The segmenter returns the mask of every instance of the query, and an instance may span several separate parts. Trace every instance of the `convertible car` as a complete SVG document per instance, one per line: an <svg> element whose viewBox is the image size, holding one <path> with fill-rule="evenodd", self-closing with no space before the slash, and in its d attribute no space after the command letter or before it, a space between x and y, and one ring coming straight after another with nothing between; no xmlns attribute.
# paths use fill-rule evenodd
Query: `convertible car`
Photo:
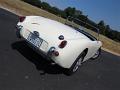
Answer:
<svg viewBox="0 0 120 90"><path fill-rule="evenodd" d="M63 68L66 69L67 73L70 75L76 72L81 64L87 60L91 58L94 59L96 59L100 54L102 44L101 41L99 41L94 37L83 30L79 29L75 29L71 27L56 21L39 16L21 16L19 19L19 21L16 26L17 29L16 32L17 37L22 38L24 38L31 47L42 55L44 56L56 64L57 64Z"/></svg>

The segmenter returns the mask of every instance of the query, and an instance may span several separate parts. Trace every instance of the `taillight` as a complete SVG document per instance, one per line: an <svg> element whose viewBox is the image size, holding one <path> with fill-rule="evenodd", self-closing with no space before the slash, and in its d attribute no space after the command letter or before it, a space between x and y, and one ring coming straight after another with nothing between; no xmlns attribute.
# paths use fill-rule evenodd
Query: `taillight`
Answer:
<svg viewBox="0 0 120 90"><path fill-rule="evenodd" d="M55 56L59 56L59 52L58 51L54 51L53 53Z"/></svg>
<svg viewBox="0 0 120 90"><path fill-rule="evenodd" d="M63 48L67 45L67 41L66 40L62 41L59 45L59 48Z"/></svg>
<svg viewBox="0 0 120 90"><path fill-rule="evenodd" d="M60 39L58 40L64 40L64 36L62 35L61 34L58 38Z"/></svg>
<svg viewBox="0 0 120 90"><path fill-rule="evenodd" d="M23 22L24 21L26 17L24 16L20 16L19 19L20 22Z"/></svg>

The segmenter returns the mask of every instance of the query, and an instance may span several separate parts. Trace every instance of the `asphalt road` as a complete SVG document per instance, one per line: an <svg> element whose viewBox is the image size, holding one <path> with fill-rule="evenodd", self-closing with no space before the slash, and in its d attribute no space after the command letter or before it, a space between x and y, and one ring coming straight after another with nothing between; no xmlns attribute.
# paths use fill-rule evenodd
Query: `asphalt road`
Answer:
<svg viewBox="0 0 120 90"><path fill-rule="evenodd" d="M50 65L50 63L32 50L31 48L27 47L24 41L25 40L19 40L16 38L15 31L16 31L15 26L16 25L19 17L9 12L2 9L0 9L0 90L120 90L120 57L114 55L106 52L102 50L102 55L99 59L95 60L90 60L87 62L83 64L83 65L78 72L71 76L69 76L65 75L60 67L55 65Z"/></svg>

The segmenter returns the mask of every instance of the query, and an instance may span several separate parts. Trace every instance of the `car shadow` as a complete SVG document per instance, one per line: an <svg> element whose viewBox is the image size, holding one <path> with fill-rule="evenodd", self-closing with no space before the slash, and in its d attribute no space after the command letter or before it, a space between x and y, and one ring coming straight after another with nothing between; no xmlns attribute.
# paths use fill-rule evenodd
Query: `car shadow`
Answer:
<svg viewBox="0 0 120 90"><path fill-rule="evenodd" d="M52 63L41 56L41 55L36 52L31 48L30 48L25 40L21 40L23 41L17 41L11 44L12 49L15 49L16 50L21 54L28 60L33 63L36 67L36 68L38 71L42 71L43 72L39 74L42 75L43 75L47 73L48 74L64 74L64 69L59 66L55 64L56 65L50 64Z"/></svg>

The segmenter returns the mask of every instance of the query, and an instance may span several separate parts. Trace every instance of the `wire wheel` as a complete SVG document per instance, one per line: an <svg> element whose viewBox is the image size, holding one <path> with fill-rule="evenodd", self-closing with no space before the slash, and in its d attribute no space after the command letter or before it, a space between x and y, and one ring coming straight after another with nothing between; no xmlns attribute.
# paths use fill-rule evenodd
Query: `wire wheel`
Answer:
<svg viewBox="0 0 120 90"><path fill-rule="evenodd" d="M85 52L82 52L76 59L72 66L67 70L67 75L71 75L76 72L79 68L80 67L85 55Z"/></svg>
<svg viewBox="0 0 120 90"><path fill-rule="evenodd" d="M98 49L94 56L93 55L92 59L96 59L100 56L101 52L101 49Z"/></svg>

